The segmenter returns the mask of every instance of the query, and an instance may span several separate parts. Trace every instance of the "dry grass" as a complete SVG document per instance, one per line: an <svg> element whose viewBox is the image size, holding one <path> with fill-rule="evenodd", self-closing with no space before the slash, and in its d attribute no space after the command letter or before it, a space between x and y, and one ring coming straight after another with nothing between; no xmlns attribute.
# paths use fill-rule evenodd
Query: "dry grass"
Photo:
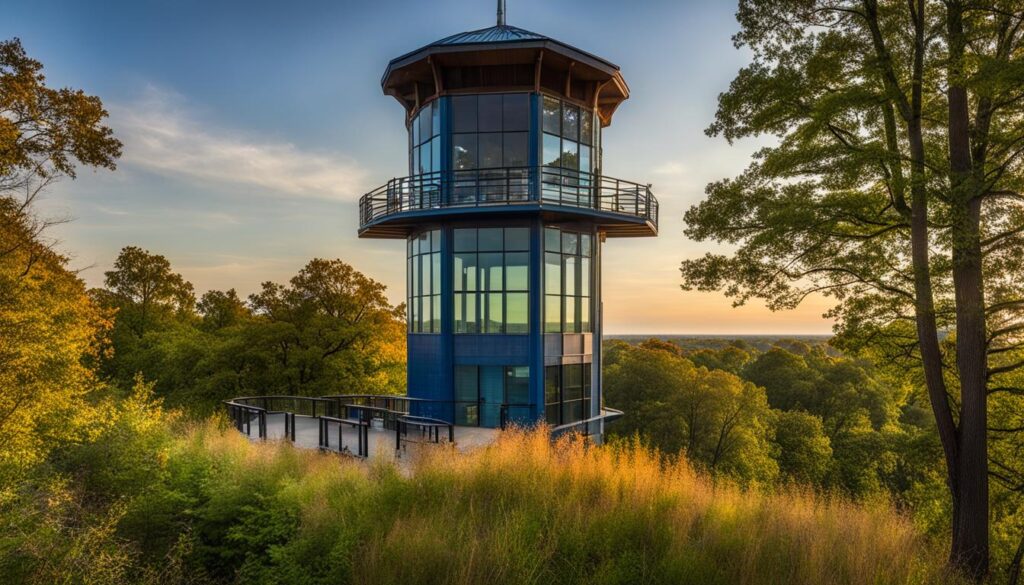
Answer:
<svg viewBox="0 0 1024 585"><path fill-rule="evenodd" d="M638 445L592 448L569 438L552 444L542 432L505 432L496 444L467 455L441 449L424 454L405 473L382 459L365 464L293 449L288 445L255 445L233 433L206 427L194 431L186 445L193 456L202 451L217 471L211 479L225 501L258 491L268 507L284 509L294 518L294 528L285 541L275 544L269 558L250 558L242 574L324 582L505 584L510 583L892 584L950 583L943 571L943 553L917 533L910 522L886 504L860 505L795 490L773 493L712 482L680 461L673 461Z"/></svg>

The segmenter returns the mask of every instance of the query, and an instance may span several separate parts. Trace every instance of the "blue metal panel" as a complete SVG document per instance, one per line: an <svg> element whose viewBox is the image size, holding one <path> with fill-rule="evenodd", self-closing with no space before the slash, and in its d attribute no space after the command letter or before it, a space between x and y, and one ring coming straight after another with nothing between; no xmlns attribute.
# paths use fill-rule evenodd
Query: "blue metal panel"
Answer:
<svg viewBox="0 0 1024 585"><path fill-rule="evenodd" d="M474 334L460 334L454 336L454 359L456 365L530 365L530 347L531 335Z"/></svg>
<svg viewBox="0 0 1024 585"><path fill-rule="evenodd" d="M445 379L450 376L450 368L444 368L442 357L442 335L430 334L408 334L407 339L408 356L407 375L408 395L412 397L445 400L451 400L451 383L445 384Z"/></svg>

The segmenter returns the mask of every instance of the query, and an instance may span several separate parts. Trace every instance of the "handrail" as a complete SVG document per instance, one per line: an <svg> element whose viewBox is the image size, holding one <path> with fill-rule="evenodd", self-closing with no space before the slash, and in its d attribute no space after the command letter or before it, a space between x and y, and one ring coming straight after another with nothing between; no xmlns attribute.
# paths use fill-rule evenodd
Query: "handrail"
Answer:
<svg viewBox="0 0 1024 585"><path fill-rule="evenodd" d="M651 190L651 186L588 172L549 166L507 167L483 169L440 171L393 179L360 198L360 229L384 217L407 211L461 207L487 207L527 203L531 202L590 209L643 219L657 226L659 205Z"/></svg>
<svg viewBox="0 0 1024 585"><path fill-rule="evenodd" d="M316 397L279 395L238 397L224 402L230 418L237 430L251 437L251 425L254 417L257 423L257 435L262 440L267 440L267 415L285 414L285 437L294 442L296 432L295 417L301 416L319 419L321 449L329 449L328 423L347 424L358 428L359 438L358 457L368 457L368 433L375 420L381 420L385 429L400 432L409 424L438 427L433 431L437 436L434 442L439 442L439 426L449 426L449 440L454 441L454 423L435 416L426 416L424 412L413 413L413 405L423 405L420 411L449 413L455 422L455 407L460 404L481 404L476 401L452 401L394 395L347 394ZM598 416L554 427L550 431L553 438L584 426L584 434L589 434L589 425L596 422L613 420L624 415L620 410L603 408ZM498 403L500 428L505 430L510 422L509 410L515 408L531 408L531 404L517 403ZM271 409L275 402L291 402L291 409ZM299 413L298 404L310 404L309 414ZM343 449L339 427L339 451ZM395 445L401 446L400 435Z"/></svg>

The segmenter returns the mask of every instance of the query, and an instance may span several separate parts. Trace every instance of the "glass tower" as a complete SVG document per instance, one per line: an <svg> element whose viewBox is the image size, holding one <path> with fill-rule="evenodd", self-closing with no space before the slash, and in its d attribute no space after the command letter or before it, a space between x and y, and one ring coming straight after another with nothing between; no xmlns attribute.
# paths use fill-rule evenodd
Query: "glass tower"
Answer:
<svg viewBox="0 0 1024 585"><path fill-rule="evenodd" d="M602 172L602 132L629 91L617 65L545 36L505 25L500 10L498 26L451 36L390 61L382 80L383 91L403 104L408 132L409 175L391 181L361 198L359 237L405 239L407 260L408 395L432 405L428 414L463 425L491 427L546 422L558 431L573 430L600 437L605 420L616 413L601 403L601 248L609 238L657 236L658 205L648 185L612 178Z"/></svg>

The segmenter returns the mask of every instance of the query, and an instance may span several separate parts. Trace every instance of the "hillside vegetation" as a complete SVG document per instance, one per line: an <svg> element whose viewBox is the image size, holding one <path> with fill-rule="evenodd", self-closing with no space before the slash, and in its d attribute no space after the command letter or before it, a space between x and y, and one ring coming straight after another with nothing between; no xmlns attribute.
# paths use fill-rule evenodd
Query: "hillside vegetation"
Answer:
<svg viewBox="0 0 1024 585"><path fill-rule="evenodd" d="M81 582L104 583L616 583L877 584L946 583L941 556L907 519L883 503L856 505L799 491L742 490L728 482L714 483L681 460L667 458L634 442L595 448L568 438L552 445L543 431L505 433L493 447L463 455L442 449L424 452L404 470L382 458L366 463L294 448L288 443L256 444L218 423L152 422L167 417L142 387L108 416L109 424L92 443L66 449L56 460L60 471L19 506L6 508L0 550L0 572L26 583Z"/></svg>

